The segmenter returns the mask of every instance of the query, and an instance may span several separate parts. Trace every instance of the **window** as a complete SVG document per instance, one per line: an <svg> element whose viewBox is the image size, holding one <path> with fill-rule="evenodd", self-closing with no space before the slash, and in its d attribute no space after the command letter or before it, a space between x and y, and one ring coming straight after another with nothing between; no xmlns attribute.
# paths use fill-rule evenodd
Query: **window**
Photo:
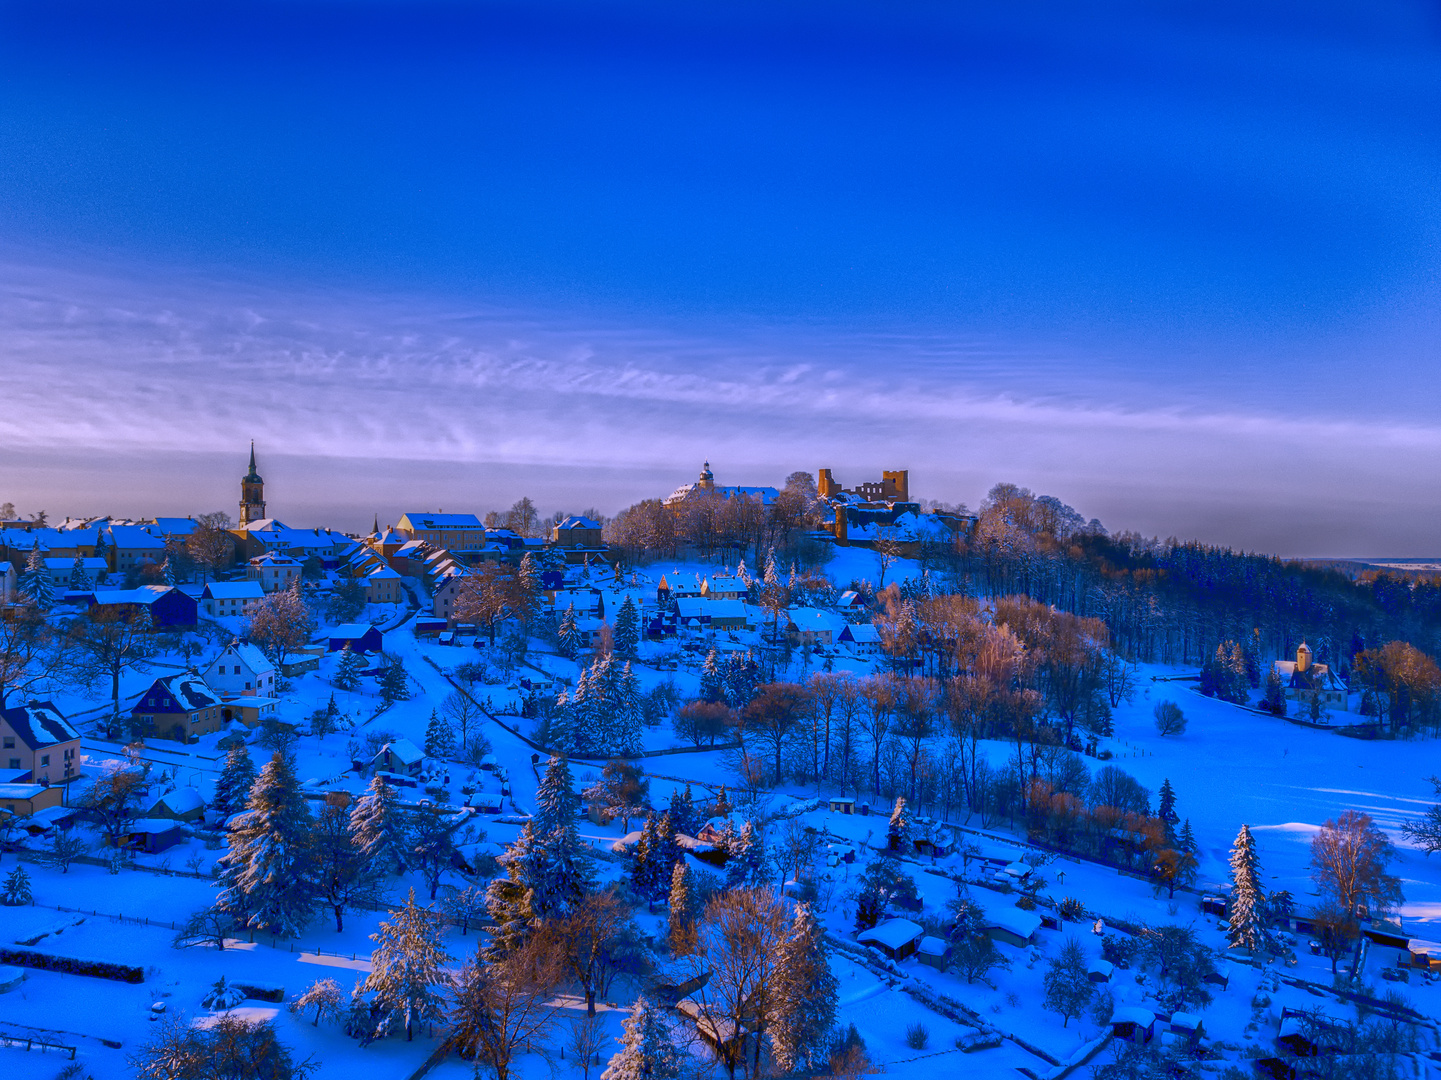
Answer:
<svg viewBox="0 0 1441 1080"><path fill-rule="evenodd" d="M200 714L192 714L190 719L190 723L195 724L199 722L200 718Z"/></svg>
<svg viewBox="0 0 1441 1080"><path fill-rule="evenodd" d="M47 755L42 755L40 762L41 766L48 766L50 763L50 755L46 754Z"/></svg>
<svg viewBox="0 0 1441 1080"><path fill-rule="evenodd" d="M21 759L17 757L9 758L8 768L13 769L19 769L21 766Z"/></svg>
<svg viewBox="0 0 1441 1080"><path fill-rule="evenodd" d="M16 741L14 737L4 737L3 742L3 749L12 749L16 746Z"/></svg>
<svg viewBox="0 0 1441 1080"><path fill-rule="evenodd" d="M252 689L252 685L251 681L247 680L244 687L248 690Z"/></svg>

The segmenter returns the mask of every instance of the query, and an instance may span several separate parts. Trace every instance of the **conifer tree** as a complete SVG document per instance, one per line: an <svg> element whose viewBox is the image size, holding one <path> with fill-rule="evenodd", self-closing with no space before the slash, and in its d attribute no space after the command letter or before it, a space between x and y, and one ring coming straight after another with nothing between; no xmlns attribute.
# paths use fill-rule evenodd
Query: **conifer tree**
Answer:
<svg viewBox="0 0 1441 1080"><path fill-rule="evenodd" d="M34 899L30 876L23 866L17 865L10 872L0 893L0 904L7 906L21 906L33 904Z"/></svg>
<svg viewBox="0 0 1441 1080"><path fill-rule="evenodd" d="M671 1037L657 1012L643 995L637 1000L624 1024L621 1050L613 1057L600 1080L672 1080L679 1076L680 1063Z"/></svg>
<svg viewBox="0 0 1441 1080"><path fill-rule="evenodd" d="M567 756L579 751L576 740L575 706L572 694L563 690L559 695L547 728L548 739L551 751L555 754Z"/></svg>
<svg viewBox="0 0 1441 1080"><path fill-rule="evenodd" d="M162 564L162 579L165 584L172 587L176 586L177 582L176 573L171 558L167 555Z"/></svg>
<svg viewBox="0 0 1441 1080"><path fill-rule="evenodd" d="M774 548L770 547L768 551L762 578L764 585L771 587L780 585L780 577L776 565Z"/></svg>
<svg viewBox="0 0 1441 1080"><path fill-rule="evenodd" d="M246 812L230 829L228 852L217 861L221 889L216 906L247 928L265 930L282 937L296 937L311 919L315 900L306 874L313 821L289 756L277 752L261 771L251 789Z"/></svg>
<svg viewBox="0 0 1441 1080"><path fill-rule="evenodd" d="M1287 712L1287 706L1284 686L1280 674L1273 669L1266 677L1264 697L1262 703L1262 708L1278 717L1284 717Z"/></svg>
<svg viewBox="0 0 1441 1080"><path fill-rule="evenodd" d="M1178 841L1178 848L1184 853L1194 856L1199 853L1199 846L1193 834L1190 820L1185 819Z"/></svg>
<svg viewBox="0 0 1441 1080"><path fill-rule="evenodd" d="M552 757L537 791L537 806L529 850L525 853L524 882L530 893L529 904L536 918L547 919L567 913L593 885L594 866L585 844L581 839L576 818L576 800L570 771L565 757Z"/></svg>
<svg viewBox="0 0 1441 1080"><path fill-rule="evenodd" d="M640 836L632 853L630 869L632 885L638 895L648 900L655 900L662 882L659 873L659 849L661 842L656 815L652 815L644 821Z"/></svg>
<svg viewBox="0 0 1441 1080"><path fill-rule="evenodd" d="M413 888L403 909L391 912L389 920L381 922L378 932L370 937L379 945L371 956L371 970L361 986L361 992L372 994L372 1015L377 1019L376 1036L403 1026L408 1041L412 1039L415 1024L439 1020L445 1016L445 991L451 980L445 966L452 958L445 952L442 942L443 927L439 918L427 908L418 907Z"/></svg>
<svg viewBox="0 0 1441 1080"><path fill-rule="evenodd" d="M726 865L726 887L733 888L764 885L767 873L767 856L762 835L758 833L752 822L747 821L740 832L729 839L727 844L728 854Z"/></svg>
<svg viewBox="0 0 1441 1080"><path fill-rule="evenodd" d="M40 554L40 548L38 540L31 548L25 569L19 577L18 590L25 602L41 611L48 611L53 607L56 599L55 590Z"/></svg>
<svg viewBox="0 0 1441 1080"><path fill-rule="evenodd" d="M542 581L540 572L531 553L527 552L522 558L517 570L514 583L512 611L523 627L531 623L540 607L542 596Z"/></svg>
<svg viewBox="0 0 1441 1080"><path fill-rule="evenodd" d="M673 867L668 901L669 905L668 937L672 954L678 956L689 955L694 949L696 942L695 924L699 914L699 900L694 878L687 860L681 858Z"/></svg>
<svg viewBox="0 0 1441 1080"><path fill-rule="evenodd" d="M1266 897L1260 882L1260 865L1253 838L1248 826L1242 824L1230 854L1232 890L1227 912L1229 926L1228 937L1232 948L1241 948L1255 954L1264 944L1264 916Z"/></svg>
<svg viewBox="0 0 1441 1080"><path fill-rule="evenodd" d="M673 788L667 809L677 833L694 837L700 826L689 782L683 788Z"/></svg>
<svg viewBox="0 0 1441 1080"><path fill-rule="evenodd" d="M210 807L221 820L244 809L247 805L251 788L256 778L256 771L248 750L244 744L238 743L230 747L220 774L217 779Z"/></svg>
<svg viewBox="0 0 1441 1080"><path fill-rule="evenodd" d="M712 647L705 660L700 675L699 693L702 700L709 702L717 702L724 701L726 697L724 680L721 672L716 650Z"/></svg>
<svg viewBox="0 0 1441 1080"><path fill-rule="evenodd" d="M94 557L100 559L105 560L108 566L109 558L108 547L105 534L105 529L102 527L97 529L97 537L94 549Z"/></svg>
<svg viewBox="0 0 1441 1080"><path fill-rule="evenodd" d="M808 903L799 903L789 932L781 947L776 961L775 986L771 999L775 1004L768 1026L774 1062L782 1072L818 1071L826 1060L838 1005L838 982L830 967L823 926Z"/></svg>
<svg viewBox="0 0 1441 1080"><path fill-rule="evenodd" d="M1174 790L1168 778L1164 778L1158 796L1157 817L1162 821L1167 842L1170 846L1175 846L1175 826L1180 820L1175 808L1176 798Z"/></svg>
<svg viewBox="0 0 1441 1080"><path fill-rule="evenodd" d="M889 821L887 835L887 850L899 854L909 854L912 849L912 840L913 828L911 815L904 796L898 796Z"/></svg>
<svg viewBox="0 0 1441 1080"><path fill-rule="evenodd" d="M90 588L82 556L78 552L72 564L68 584L70 589L76 591L84 591Z"/></svg>
<svg viewBox="0 0 1441 1080"><path fill-rule="evenodd" d="M640 639L640 623L638 611L631 597L627 596L617 613L613 632L614 650L621 659L629 661L637 658Z"/></svg>
<svg viewBox="0 0 1441 1080"><path fill-rule="evenodd" d="M579 654L580 649L579 634L576 622L576 616L573 602L562 615L557 628L557 642L560 653L568 659L575 659Z"/></svg>
<svg viewBox="0 0 1441 1080"><path fill-rule="evenodd" d="M408 680L403 661L399 656L390 656L382 673L380 681L380 695L383 703L389 705L399 700L405 700L410 696Z"/></svg>
<svg viewBox="0 0 1441 1080"><path fill-rule="evenodd" d="M373 777L366 794L357 799L350 816L350 830L356 846L375 868L393 867L396 874L404 873L408 863L409 839L396 791L380 774Z"/></svg>
<svg viewBox="0 0 1441 1080"><path fill-rule="evenodd" d="M365 668L365 662L347 643L343 646L332 683L336 688L349 692L357 690L359 686L360 672Z"/></svg>
<svg viewBox="0 0 1441 1080"><path fill-rule="evenodd" d="M643 703L639 680L627 661L617 679L613 722L607 752L616 756L635 757L643 751Z"/></svg>
<svg viewBox="0 0 1441 1080"><path fill-rule="evenodd" d="M455 732L441 716L433 709L428 723L425 739L425 752L428 756L441 760L449 759L455 753Z"/></svg>
<svg viewBox="0 0 1441 1080"><path fill-rule="evenodd" d="M533 819L523 826L520 835L506 849L505 874L491 880L486 890L485 904L488 920L485 930L490 937L483 951L492 961L509 954L526 941L536 920L532 882L537 862L535 825Z"/></svg>

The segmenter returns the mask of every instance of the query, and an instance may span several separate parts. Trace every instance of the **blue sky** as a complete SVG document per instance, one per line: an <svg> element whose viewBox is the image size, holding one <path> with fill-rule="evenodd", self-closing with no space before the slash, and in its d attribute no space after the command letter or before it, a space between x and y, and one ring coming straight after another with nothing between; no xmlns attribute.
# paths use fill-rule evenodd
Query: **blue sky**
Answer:
<svg viewBox="0 0 1441 1080"><path fill-rule="evenodd" d="M1001 478L1055 494L1109 525L1297 554L1433 554L1441 516L1441 424L1436 416L1437 240L1441 233L1441 14L1434 3L1261 3L1238 4L544 4L6 5L0 8L0 398L0 499L53 512L167 513L232 504L236 456L253 436L269 457L272 509L289 520L352 526L407 510L407 500L482 510L530 492L549 509L615 508L688 479L706 456L725 480L775 483L793 468L832 465L842 478L908 466L922 495L973 504Z"/></svg>

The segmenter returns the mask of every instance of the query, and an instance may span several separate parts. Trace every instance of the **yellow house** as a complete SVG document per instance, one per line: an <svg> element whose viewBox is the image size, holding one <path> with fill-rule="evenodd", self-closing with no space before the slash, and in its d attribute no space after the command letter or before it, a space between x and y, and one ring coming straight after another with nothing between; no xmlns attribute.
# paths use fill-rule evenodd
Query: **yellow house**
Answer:
<svg viewBox="0 0 1441 1080"><path fill-rule="evenodd" d="M486 528L474 514L416 513L403 514L395 528L413 540L421 540L434 546L455 550L475 550L485 545Z"/></svg>
<svg viewBox="0 0 1441 1080"><path fill-rule="evenodd" d="M38 811L61 805L63 788L57 785L47 785L35 783L0 783L0 810L7 810L18 816L29 816Z"/></svg>
<svg viewBox="0 0 1441 1080"><path fill-rule="evenodd" d="M132 712L145 735L187 743L202 735L220 730L222 723L222 703L219 697L197 673L188 672L156 680L134 705Z"/></svg>
<svg viewBox="0 0 1441 1080"><path fill-rule="evenodd" d="M0 711L0 769L25 771L31 783L55 783L69 780L78 774L80 759L80 735L51 702L36 702Z"/></svg>

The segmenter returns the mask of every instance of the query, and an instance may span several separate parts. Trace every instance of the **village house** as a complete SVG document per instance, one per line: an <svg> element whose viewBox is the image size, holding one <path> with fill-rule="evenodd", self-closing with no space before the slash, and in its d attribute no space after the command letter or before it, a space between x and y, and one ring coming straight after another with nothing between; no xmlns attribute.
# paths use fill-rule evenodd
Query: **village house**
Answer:
<svg viewBox="0 0 1441 1080"><path fill-rule="evenodd" d="M360 579L365 591L366 604L399 604L404 602L404 592L401 575L388 565L381 565L371 570Z"/></svg>
<svg viewBox="0 0 1441 1080"><path fill-rule="evenodd" d="M678 626L683 629L721 631L751 629L749 615L745 604L737 600L715 600L697 597L674 600L674 609Z"/></svg>
<svg viewBox="0 0 1441 1080"><path fill-rule="evenodd" d="M421 750L408 739L400 739L386 744L371 760L370 765L374 771L394 773L409 776L418 776L423 768L424 756Z"/></svg>
<svg viewBox="0 0 1441 1080"><path fill-rule="evenodd" d="M203 735L220 730L222 723L222 702L200 675L192 671L180 674L156 679L131 709L133 717L145 735L188 743Z"/></svg>
<svg viewBox="0 0 1441 1080"><path fill-rule="evenodd" d="M269 696L275 692L276 669L259 648L252 644L232 641L206 669L204 673L205 682L225 699L247 696Z"/></svg>
<svg viewBox="0 0 1441 1080"><path fill-rule="evenodd" d="M262 585L257 579L235 582L209 582L202 589L199 605L209 618L248 616L264 597Z"/></svg>
<svg viewBox="0 0 1441 1080"><path fill-rule="evenodd" d="M106 550L112 570L122 573L146 565L159 565L165 559L165 542L144 526L115 524L108 529L109 542Z"/></svg>
<svg viewBox="0 0 1441 1080"><path fill-rule="evenodd" d="M453 627L455 623L455 608L463 583L470 573L462 568L455 568L446 572L437 580L432 589L432 613L435 617L445 619L447 626Z"/></svg>
<svg viewBox="0 0 1441 1080"><path fill-rule="evenodd" d="M737 577L729 575L718 575L706 579L701 583L700 592L703 597L714 600L724 600L737 601L745 599L748 594L748 590L745 584Z"/></svg>
<svg viewBox="0 0 1441 1080"><path fill-rule="evenodd" d="M0 765L8 772L20 769L28 782L50 784L68 781L78 775L80 762L80 735L76 728L68 722L51 701L38 701L0 711Z"/></svg>
<svg viewBox="0 0 1441 1080"><path fill-rule="evenodd" d="M108 564L104 558L86 558L77 556L70 558L46 558L41 561L52 585L61 593L71 590L85 592L93 590L108 575ZM76 567L76 558L80 560L80 567Z"/></svg>
<svg viewBox="0 0 1441 1080"><path fill-rule="evenodd" d="M872 623L846 623L838 636L838 643L849 645L856 655L865 656L875 655L880 651L881 641L878 629Z"/></svg>
<svg viewBox="0 0 1441 1080"><path fill-rule="evenodd" d="M0 560L0 605L7 605L11 604L16 593L18 575L12 563L7 560Z"/></svg>
<svg viewBox="0 0 1441 1080"><path fill-rule="evenodd" d="M553 544L564 552L568 563L583 563L587 555L601 553L605 546L602 539L602 525L584 516L570 516L553 526L550 539Z"/></svg>
<svg viewBox="0 0 1441 1080"><path fill-rule="evenodd" d="M794 608L785 613L785 632L788 640L792 646L832 645L836 637L845 627L844 622L833 613L813 608Z"/></svg>
<svg viewBox="0 0 1441 1080"><path fill-rule="evenodd" d="M131 590L98 590L84 595L89 606L109 607L124 611L127 617L137 616L142 610L149 615L151 628L158 631L173 628L195 628L198 618L198 605L196 599L172 585L147 585Z"/></svg>
<svg viewBox="0 0 1441 1080"><path fill-rule="evenodd" d="M412 512L401 515L396 529L410 539L422 541L433 546L455 550L477 550L484 546L486 539L486 528L474 514L456 514Z"/></svg>
<svg viewBox="0 0 1441 1080"><path fill-rule="evenodd" d="M295 558L272 551L268 551L249 560L246 568L247 580L258 583L264 593L271 593L289 588L291 584L302 575L302 563Z"/></svg>

